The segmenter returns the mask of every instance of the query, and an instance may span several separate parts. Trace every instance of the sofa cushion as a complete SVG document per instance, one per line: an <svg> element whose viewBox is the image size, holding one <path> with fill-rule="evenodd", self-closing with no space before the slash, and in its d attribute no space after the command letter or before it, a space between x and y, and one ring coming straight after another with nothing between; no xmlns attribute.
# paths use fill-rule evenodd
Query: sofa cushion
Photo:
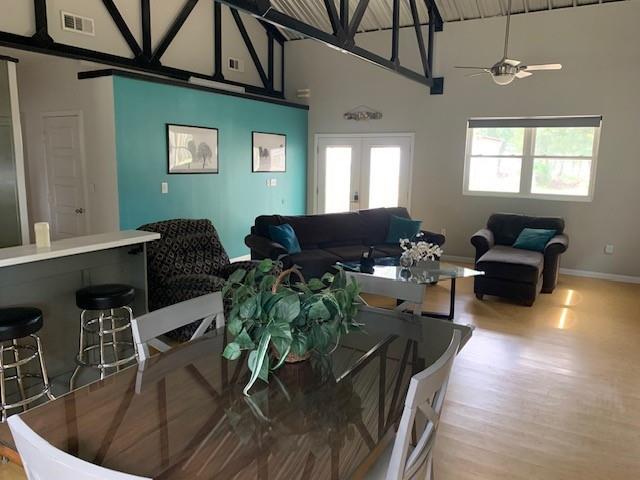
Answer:
<svg viewBox="0 0 640 480"><path fill-rule="evenodd" d="M411 218L406 208L402 207L394 208L381 208L365 210L361 210L357 213L361 216L366 232L366 239L371 244L381 244L385 243L389 231L390 219L391 215L404 218Z"/></svg>
<svg viewBox="0 0 640 480"><path fill-rule="evenodd" d="M420 232L421 220L414 220L407 218L391 215L390 218L389 227L385 243L394 244L398 244L401 239L412 239Z"/></svg>
<svg viewBox="0 0 640 480"><path fill-rule="evenodd" d="M340 257L322 249L308 249L296 254L290 255L287 259L288 266L297 265L302 268L302 273L307 281L313 278L319 278L325 273L331 271L334 264L342 260Z"/></svg>
<svg viewBox="0 0 640 480"><path fill-rule="evenodd" d="M374 257L384 256L385 257L398 257L402 255L403 251L399 244L393 245L395 244L380 244L375 246ZM376 252L379 255L375 255Z"/></svg>
<svg viewBox="0 0 640 480"><path fill-rule="evenodd" d="M299 253L301 249L300 245L295 232L290 224L283 224L281 225L269 225L269 232L271 240L283 246L289 254Z"/></svg>
<svg viewBox="0 0 640 480"><path fill-rule="evenodd" d="M496 245L512 246L524 228L555 230L557 235L563 233L565 225L563 218L549 217L533 217L524 215L499 213L491 215L487 223L487 228L493 232Z"/></svg>
<svg viewBox="0 0 640 480"><path fill-rule="evenodd" d="M542 253L519 249L511 247L498 245L486 252L476 263L476 269L485 272L485 276L491 278L496 278L524 283L537 284L540 276L543 269L544 257Z"/></svg>

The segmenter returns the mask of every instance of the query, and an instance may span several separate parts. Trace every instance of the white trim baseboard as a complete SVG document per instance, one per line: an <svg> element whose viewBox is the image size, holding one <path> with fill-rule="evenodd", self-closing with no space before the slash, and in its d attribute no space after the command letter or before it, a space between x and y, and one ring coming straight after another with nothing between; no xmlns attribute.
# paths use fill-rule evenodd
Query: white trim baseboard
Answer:
<svg viewBox="0 0 640 480"><path fill-rule="evenodd" d="M633 276L617 274L598 272L582 270L564 268L560 268L560 273L564 275L592 278L601 279L617 282L625 283L640 284L640 276Z"/></svg>
<svg viewBox="0 0 640 480"><path fill-rule="evenodd" d="M582 270L565 268L560 268L560 273L565 275L607 280L617 282L623 283L640 284L640 276L633 276L609 273ZM444 261L474 264L474 258L461 256L449 255L445 255L442 257Z"/></svg>
<svg viewBox="0 0 640 480"><path fill-rule="evenodd" d="M230 262L248 261L252 259L251 258L250 254L246 254L248 255L245 255L233 258L230 259Z"/></svg>

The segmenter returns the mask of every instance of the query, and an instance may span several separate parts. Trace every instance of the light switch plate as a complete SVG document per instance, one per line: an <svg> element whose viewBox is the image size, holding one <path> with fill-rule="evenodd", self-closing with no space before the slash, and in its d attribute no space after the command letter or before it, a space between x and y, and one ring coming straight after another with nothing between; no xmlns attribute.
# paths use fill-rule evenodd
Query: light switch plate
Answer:
<svg viewBox="0 0 640 480"><path fill-rule="evenodd" d="M277 185L277 180L276 178L272 178L270 181L271 188L272 187L278 186Z"/></svg>
<svg viewBox="0 0 640 480"><path fill-rule="evenodd" d="M161 182L161 193L163 194L167 194L169 190L168 182Z"/></svg>
<svg viewBox="0 0 640 480"><path fill-rule="evenodd" d="M605 254L611 255L614 254L614 245L612 244L607 244L605 247Z"/></svg>

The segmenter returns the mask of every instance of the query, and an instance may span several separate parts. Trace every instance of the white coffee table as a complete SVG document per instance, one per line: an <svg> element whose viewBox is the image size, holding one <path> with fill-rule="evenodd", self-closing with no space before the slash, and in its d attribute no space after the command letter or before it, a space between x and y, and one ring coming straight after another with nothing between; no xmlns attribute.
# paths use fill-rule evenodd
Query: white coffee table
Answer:
<svg viewBox="0 0 640 480"><path fill-rule="evenodd" d="M376 265L373 273L364 273L360 272L359 262L345 262L336 264L344 269L348 277L356 279L363 293L375 294L394 298L399 302L395 310L413 310L414 314L426 316L433 318L453 320L455 312L456 279L484 275L484 272L444 262L435 262L427 266L416 266L408 269L392 264L397 263L397 259L390 258L376 259ZM450 295L449 313L431 312L423 312L422 307L428 287L447 279L451 282Z"/></svg>

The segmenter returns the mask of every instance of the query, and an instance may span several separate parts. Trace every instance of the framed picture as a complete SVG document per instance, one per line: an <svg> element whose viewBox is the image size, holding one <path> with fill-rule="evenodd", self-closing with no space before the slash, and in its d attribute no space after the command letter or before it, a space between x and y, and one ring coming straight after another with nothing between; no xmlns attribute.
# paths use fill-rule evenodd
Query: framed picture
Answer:
<svg viewBox="0 0 640 480"><path fill-rule="evenodd" d="M168 174L185 174L218 173L218 129L183 125L167 124L168 168Z"/></svg>
<svg viewBox="0 0 640 480"><path fill-rule="evenodd" d="M252 151L253 153L252 166L252 172L286 172L286 135L282 134L267 133L254 131L252 134Z"/></svg>

